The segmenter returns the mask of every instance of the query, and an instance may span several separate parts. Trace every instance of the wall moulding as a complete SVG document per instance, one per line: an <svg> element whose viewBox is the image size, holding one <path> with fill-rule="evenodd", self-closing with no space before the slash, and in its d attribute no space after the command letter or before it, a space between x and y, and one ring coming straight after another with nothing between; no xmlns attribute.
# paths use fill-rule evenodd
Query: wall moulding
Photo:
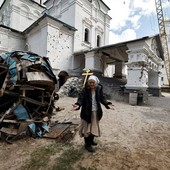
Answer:
<svg viewBox="0 0 170 170"><path fill-rule="evenodd" d="M84 23L90 25L88 26L92 26L92 21L89 19L85 17L82 21Z"/></svg>

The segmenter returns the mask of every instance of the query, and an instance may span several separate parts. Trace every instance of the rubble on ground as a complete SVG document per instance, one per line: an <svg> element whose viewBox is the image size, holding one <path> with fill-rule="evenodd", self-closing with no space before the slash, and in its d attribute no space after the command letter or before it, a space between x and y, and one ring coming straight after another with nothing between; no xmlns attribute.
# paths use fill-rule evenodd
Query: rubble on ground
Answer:
<svg viewBox="0 0 170 170"><path fill-rule="evenodd" d="M51 116L55 107L55 103L59 98L55 88L57 83L56 77L53 72L47 57L42 57L36 54L31 52L19 51L10 52L4 53L0 55L0 138L5 141L11 143L15 139L24 135L29 135L35 137L42 137L45 133L50 131L49 126Z"/></svg>
<svg viewBox="0 0 170 170"><path fill-rule="evenodd" d="M61 87L57 93L59 96L60 97L65 97L63 96L72 97L77 97L82 89L83 79L76 77L71 77L67 79L67 80Z"/></svg>

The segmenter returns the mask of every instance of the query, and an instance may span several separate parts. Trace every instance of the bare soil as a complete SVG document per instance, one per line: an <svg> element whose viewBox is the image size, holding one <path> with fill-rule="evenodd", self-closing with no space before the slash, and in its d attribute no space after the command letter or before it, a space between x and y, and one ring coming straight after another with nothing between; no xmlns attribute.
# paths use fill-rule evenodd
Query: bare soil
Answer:
<svg viewBox="0 0 170 170"><path fill-rule="evenodd" d="M75 169L80 169L80 167L91 168L99 170L170 170L170 94L166 93L163 93L164 97L149 97L149 106L134 106L124 103L113 101L112 102L115 106L115 110L108 110L103 107L104 115L100 123L100 127L102 132L101 137L95 139L99 144L95 148L95 153L90 153L83 148L84 142L79 136L77 132L71 143L77 148L83 149L84 154L82 159L74 165ZM41 146L45 146L56 141L42 138L36 139L28 137L16 141L10 145L0 140L0 170L17 170L24 164L25 160L29 159L32 152ZM56 113L51 119L60 121L73 119L74 118L79 120L79 111L72 111L72 104L76 102L76 98L64 97L57 100L57 105L66 109Z"/></svg>

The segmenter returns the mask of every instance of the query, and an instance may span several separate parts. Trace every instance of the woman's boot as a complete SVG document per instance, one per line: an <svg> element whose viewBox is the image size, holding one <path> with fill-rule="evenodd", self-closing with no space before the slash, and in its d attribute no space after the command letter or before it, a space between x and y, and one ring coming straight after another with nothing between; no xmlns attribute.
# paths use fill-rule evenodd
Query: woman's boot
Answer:
<svg viewBox="0 0 170 170"><path fill-rule="evenodd" d="M84 137L85 145L86 150L88 150L90 152L94 152L94 151L91 145L91 140L90 136L88 137Z"/></svg>
<svg viewBox="0 0 170 170"><path fill-rule="evenodd" d="M90 138L91 145L96 146L97 144L94 140L94 135L91 135L89 136Z"/></svg>

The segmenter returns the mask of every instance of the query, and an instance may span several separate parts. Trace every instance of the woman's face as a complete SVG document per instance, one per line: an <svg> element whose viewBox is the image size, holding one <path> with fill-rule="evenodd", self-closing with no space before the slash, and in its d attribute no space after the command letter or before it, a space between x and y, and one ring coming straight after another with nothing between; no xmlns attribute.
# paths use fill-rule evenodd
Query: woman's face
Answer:
<svg viewBox="0 0 170 170"><path fill-rule="evenodd" d="M88 82L89 86L91 89L95 89L96 86L96 82L93 80L89 80Z"/></svg>

